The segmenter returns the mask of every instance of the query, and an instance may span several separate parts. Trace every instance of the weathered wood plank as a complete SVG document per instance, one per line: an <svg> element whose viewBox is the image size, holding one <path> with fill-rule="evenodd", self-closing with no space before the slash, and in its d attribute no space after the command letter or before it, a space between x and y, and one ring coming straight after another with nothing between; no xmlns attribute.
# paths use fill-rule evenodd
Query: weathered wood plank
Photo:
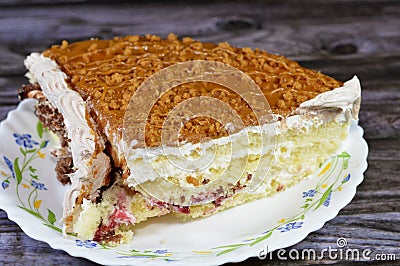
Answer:
<svg viewBox="0 0 400 266"><path fill-rule="evenodd" d="M0 237L0 253L1 251L0 263L4 264L21 265L26 265L30 264L37 265L96 265L96 264L85 259L79 258L73 258L66 253L67 252L52 249L45 243L33 240L21 232L16 232L12 233L2 233Z"/></svg>
<svg viewBox="0 0 400 266"><path fill-rule="evenodd" d="M290 247L285 250L296 249L299 251L312 248L320 255L322 250L329 247L337 248L336 242L338 238L346 238L348 242L348 247L360 250L367 249L371 249L375 255L377 253L385 254L392 253L397 254L400 241L400 234L393 234L393 230L399 232L398 223L394 222L400 213L387 212L374 215L368 214L346 215L340 214L334 219L330 221L321 229L313 233L300 243ZM22 259L40 260L44 265L70 262L67 265L86 264L95 265L81 258L71 258L64 252L50 249L47 244L33 240L28 237L21 232L11 233L2 233L0 237L0 252L5 256L1 258L3 263L18 261L22 256ZM271 260L262 261L255 259L251 259L246 263L257 263L252 265L263 265L270 264ZM337 263L337 261L330 260L327 255L323 260L318 263ZM275 251L272 262L279 262ZM13 248L11 253L10 248L4 249L5 244ZM318 262L307 261L307 264L317 264ZM356 230L359 228L363 228L363 230ZM300 261L299 264L305 264Z"/></svg>
<svg viewBox="0 0 400 266"><path fill-rule="evenodd" d="M228 5L224 2L187 5L178 4L147 4L135 5L123 4L115 6L93 5L72 6L50 6L45 8L32 6L25 8L3 8L0 12L0 43L11 48L10 59L34 51L40 51L64 39L72 41L94 37L109 38L122 35L154 33L164 36L171 31L183 36L191 36L203 41L219 42L228 40L234 45L256 47L291 57L297 60L309 60L317 58L340 58L344 55L348 58L361 58L375 53L396 55L400 55L400 32L396 29L400 28L400 6L390 2L387 6L377 5L375 9L352 8L343 2L339 4L318 4L318 10L310 4L298 5L294 9L284 4L259 3L247 4L235 2ZM9 60L4 60L4 69ZM10 67L15 67L11 60ZM160 17L160 9L164 11Z"/></svg>
<svg viewBox="0 0 400 266"><path fill-rule="evenodd" d="M368 140L368 143L370 150L369 149L368 159L372 161L383 160L383 161L388 160L400 160L400 141L398 141L394 139L380 139L376 140ZM400 173L397 174L400 175Z"/></svg>

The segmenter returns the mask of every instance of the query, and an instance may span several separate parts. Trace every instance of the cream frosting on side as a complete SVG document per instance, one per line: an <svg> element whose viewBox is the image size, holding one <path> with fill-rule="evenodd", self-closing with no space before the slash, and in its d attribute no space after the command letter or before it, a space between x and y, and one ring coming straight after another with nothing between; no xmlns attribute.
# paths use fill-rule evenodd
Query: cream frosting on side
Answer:
<svg viewBox="0 0 400 266"><path fill-rule="evenodd" d="M71 185L66 192L64 200L64 217L70 214L81 189L82 181L91 175L91 158L95 150L95 136L86 119L86 103L78 93L70 88L65 80L67 76L59 67L56 62L38 53L33 53L25 59L25 65L33 79L38 82L42 89L44 94L51 104L57 108L64 117L64 121L68 136L71 140L71 149L74 165L77 171L70 175L71 181Z"/></svg>
<svg viewBox="0 0 400 266"><path fill-rule="evenodd" d="M343 112L350 110L354 120L358 120L358 114L360 106L361 98L361 86L358 78L355 75L352 79L344 83L342 87L329 91L320 94L314 98L300 104L299 108L297 108L296 113L301 113L307 111L313 110L334 109L339 109Z"/></svg>

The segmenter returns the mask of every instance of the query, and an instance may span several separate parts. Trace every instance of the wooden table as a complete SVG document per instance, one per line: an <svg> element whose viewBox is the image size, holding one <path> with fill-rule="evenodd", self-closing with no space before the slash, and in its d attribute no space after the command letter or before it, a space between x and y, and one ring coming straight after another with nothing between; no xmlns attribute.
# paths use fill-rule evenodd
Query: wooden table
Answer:
<svg viewBox="0 0 400 266"><path fill-rule="evenodd" d="M275 53L282 54L299 61L304 66L321 71L341 80L346 80L357 74L361 80L363 89L360 122L370 149L368 160L369 167L353 201L321 229L311 234L303 241L292 247L297 249L314 248L318 251L329 246L334 246L338 237L344 237L353 248L372 249L374 253L397 254L397 261L387 261L383 264L400 264L400 20L400 1L388 1L362 0L343 1L308 0L296 5L296 0L276 1L217 1L213 3L197 1L190 4L182 2L168 3L142 3L94 4L84 0L56 1L35 0L25 1L2 0L0 4L0 120L4 119L9 111L15 108L18 102L16 90L25 83L23 61L27 54L33 51L40 51L64 39L72 41L94 37L107 38L120 35L154 33L164 36L171 31L181 36L190 36L200 40L213 42L228 41L234 45L256 47ZM5 211L0 211L0 263L23 264L73 264L93 264L85 259L71 257L65 252L51 249L46 243L36 241L26 236L16 224L8 219ZM282 264L275 256L273 261L262 261L256 258L247 259L242 265ZM296 265L325 263L354 263L325 259L318 261L291 261Z"/></svg>

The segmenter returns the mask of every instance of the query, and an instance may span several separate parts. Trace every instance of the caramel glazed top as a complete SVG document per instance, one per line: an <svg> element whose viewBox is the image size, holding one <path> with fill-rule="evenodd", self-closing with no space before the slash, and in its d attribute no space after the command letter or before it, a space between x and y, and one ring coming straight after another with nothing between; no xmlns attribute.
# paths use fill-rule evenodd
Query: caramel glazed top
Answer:
<svg viewBox="0 0 400 266"><path fill-rule="evenodd" d="M67 82L72 89L77 91L88 104L90 114L96 121L103 133L108 123L112 131L123 128L123 118L131 97L142 82L156 72L175 63L193 60L210 60L225 63L242 71L252 78L262 91L268 101L273 113L287 116L303 102L308 100L323 92L342 86L342 82L315 71L303 68L299 64L281 56L269 54L258 49L253 50L249 48L235 48L225 42L217 44L203 43L186 37L180 40L172 32L165 40L156 35L118 37L111 40L99 40L95 39L69 44L64 40L61 45L55 45L45 51L44 55L56 61L60 67L69 77ZM226 103L239 114L244 126L257 125L257 119L249 106L239 95L225 87L214 83L206 82L193 82L177 86L162 95L152 109L147 120L145 142L148 147L159 146L161 142L161 129L168 112L181 102L193 97L204 96L214 97ZM222 124L212 118L198 117L186 122L180 130L179 141L199 142L203 137L218 138L228 134Z"/></svg>

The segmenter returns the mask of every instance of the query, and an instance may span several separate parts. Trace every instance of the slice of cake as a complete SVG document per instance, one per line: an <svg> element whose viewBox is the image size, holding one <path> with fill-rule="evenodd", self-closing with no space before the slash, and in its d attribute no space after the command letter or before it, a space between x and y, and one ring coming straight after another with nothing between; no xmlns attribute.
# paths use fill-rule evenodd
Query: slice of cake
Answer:
<svg viewBox="0 0 400 266"><path fill-rule="evenodd" d="M23 86L20 91L21 98L38 98L36 112L40 120L60 138L60 147L53 152L58 159L56 168L57 176L61 182L70 184L64 199L64 231L85 239L92 239L110 244L125 243L132 237L134 225L149 218L172 213L185 219L208 216L224 209L268 196L294 185L307 178L330 156L339 151L348 134L350 123L358 118L361 91L357 77L343 83L318 72L304 68L297 63L283 57L248 48L235 48L226 43L213 44L199 42L189 38L179 39L171 33L165 40L153 35L131 36L109 40L90 40L69 44L65 41L41 53L32 53L25 61L31 85ZM199 76L208 78L191 78L191 74Z"/></svg>

